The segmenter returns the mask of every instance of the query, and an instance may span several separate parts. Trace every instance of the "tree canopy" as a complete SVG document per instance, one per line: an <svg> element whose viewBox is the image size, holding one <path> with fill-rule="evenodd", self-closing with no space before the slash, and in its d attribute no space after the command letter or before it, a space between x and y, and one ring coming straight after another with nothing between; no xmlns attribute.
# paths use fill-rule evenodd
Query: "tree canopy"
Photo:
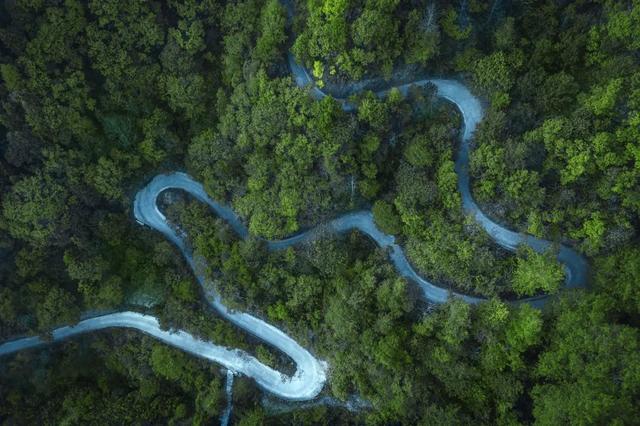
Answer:
<svg viewBox="0 0 640 426"><path fill-rule="evenodd" d="M0 3L0 340L35 333L48 340L52 328L75 324L82 316L127 309L155 315L164 328L179 328L222 346L242 349L278 371L293 373L292 360L215 315L203 294L215 289L230 308L250 312L275 325L331 366L323 396L339 401L334 405L273 402L247 377L236 377L232 394L233 424L635 424L640 391L640 244L640 1L360 0L130 0L15 0ZM0 367L0 421L10 424L208 424L217 422L225 405L224 374L218 366L129 331L106 331L3 358ZM429 84L376 96L377 90L427 77L456 78L483 104L483 116L471 140L469 172L472 195L482 212L505 227L551 241L550 249L540 253L523 246L513 254L498 246L462 208L456 159L465 118ZM233 209L250 232L244 240L206 206L179 191L164 191L158 207L205 265L206 287L200 287L175 246L133 220L132 205L136 192L155 174L182 170L202 182L209 196ZM418 285L399 276L387 254L358 232L335 235L320 225L345 213L369 210L378 228L394 236L419 275L445 289L487 299L474 306L457 299L437 306L425 302ZM557 259L560 244L575 250L589 261L588 290L563 290L567 272ZM292 79L288 55L292 55L329 96L318 99ZM269 251L264 239L284 238L313 227L315 238L283 251ZM541 311L515 299L554 294ZM347 401L367 401L362 410L351 412ZM345 110L339 98L347 97L354 110Z"/></svg>

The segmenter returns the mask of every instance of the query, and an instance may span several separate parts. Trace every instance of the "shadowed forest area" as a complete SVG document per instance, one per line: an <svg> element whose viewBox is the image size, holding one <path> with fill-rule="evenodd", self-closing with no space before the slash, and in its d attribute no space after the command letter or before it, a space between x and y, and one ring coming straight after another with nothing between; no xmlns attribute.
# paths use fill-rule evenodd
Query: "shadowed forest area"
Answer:
<svg viewBox="0 0 640 426"><path fill-rule="evenodd" d="M246 350L267 365L291 370L290 359L214 314L178 250L157 233L136 223L131 209L136 191L157 174L181 169L202 183L211 197L233 208L250 230L245 241L201 203L181 191L164 192L160 208L207 262L206 274L229 307L253 313L279 327L330 366L323 394L343 401L356 396L370 403L358 412L322 405L279 411L263 403L264 393L247 377L236 377L231 424L637 424L640 386L640 0L511 1L507 0L315 0L282 3L278 0L9 0L0 2L0 341L32 333L46 337L54 327L76 323L81 317L127 309L156 315L164 327L178 327L217 344ZM111 330L0 358L0 422L10 424L205 424L217 422L226 404L222 368L131 331ZM428 86L377 98L374 91L421 77L456 78L483 101L484 117L474 135L470 160L472 192L482 210L499 224L555 243L545 254L521 247L514 255L499 247L462 209L454 163L463 122L460 112ZM421 276L451 291L488 298L476 307L457 299L438 306L425 301L416 285L398 276L385 253L359 232L338 236L319 229L317 240L270 253L263 240L290 236L348 212L370 208L381 231L394 235ZM561 291L566 272L554 256L562 243L587 256L591 268L588 290ZM351 100L357 111L347 113L332 96L318 101L294 84L287 62L288 51L309 70L318 87ZM525 296L558 293L542 310L510 302Z"/></svg>

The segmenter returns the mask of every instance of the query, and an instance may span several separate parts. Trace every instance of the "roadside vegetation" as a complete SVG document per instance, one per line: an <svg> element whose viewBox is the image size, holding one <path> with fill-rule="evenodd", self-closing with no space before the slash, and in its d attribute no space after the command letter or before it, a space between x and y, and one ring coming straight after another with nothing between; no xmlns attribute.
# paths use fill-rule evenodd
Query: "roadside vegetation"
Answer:
<svg viewBox="0 0 640 426"><path fill-rule="evenodd" d="M156 314L164 325L184 328L219 344L246 349L268 364L282 366L286 359L213 315L180 253L159 235L135 223L131 209L134 193L157 173L182 169L203 183L210 196L233 207L247 224L252 237L244 242L200 204L175 191L163 198L163 209L207 263L213 284L231 307L253 312L282 328L332 366L325 393L341 400L357 394L373 405L359 414L319 407L286 414L271 414L261 403L260 391L249 379L236 379L233 421L239 424L363 423L440 424L634 424L640 393L640 260L638 229L640 210L640 2L603 0L512 2L504 0L426 1L315 0L288 4L296 13L290 28L285 6L276 0L57 1L17 0L0 5L0 340L76 322L83 313L133 309ZM224 375L219 368L131 332L112 331L0 359L0 421L12 424L209 423L217 421L224 406ZM347 113L330 97L318 102L293 83L285 60L289 49L323 87L338 91L353 80L370 79L372 90L386 83L430 76L462 79L485 104L485 116L475 134L470 164L474 197L489 216L513 229L572 246L590 259L590 290L563 293L543 311L504 302L518 297L558 292L565 275L553 252L539 254L522 249L513 255L501 250L462 212L454 164L462 121L454 107L434 96L432 87L412 90L406 99L393 91L383 100L364 90L353 99L358 111ZM441 306L426 305L415 285L398 277L386 254L360 234L328 235L282 252L269 253L259 238L277 239L320 224L345 212L370 207L381 230L396 235L414 267L435 284L490 299L477 307L454 301Z"/></svg>

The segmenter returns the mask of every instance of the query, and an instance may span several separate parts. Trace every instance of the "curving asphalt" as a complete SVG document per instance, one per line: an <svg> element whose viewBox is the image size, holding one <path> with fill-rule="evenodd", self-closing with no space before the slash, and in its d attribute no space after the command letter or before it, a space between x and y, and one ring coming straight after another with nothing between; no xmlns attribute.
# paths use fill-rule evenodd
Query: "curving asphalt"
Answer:
<svg viewBox="0 0 640 426"><path fill-rule="evenodd" d="M241 328L249 332L290 356L297 366L295 374L291 377L287 377L256 361L246 353L237 351L228 359L221 363L231 370L244 374L255 379L262 388L285 399L298 400L311 399L320 392L326 380L326 363L317 359L309 352L282 331L260 319L246 313L235 312L227 308L222 302L220 297L207 285L207 279L202 271L203 259L195 258L185 242L169 224L164 215L158 208L158 196L167 189L179 189L187 192L210 207L217 215L226 220L235 231L242 237L248 236L248 231L231 209L211 199L205 191L202 185L183 173L175 173L158 175L146 186L137 193L134 202L134 215L137 221L158 231L179 248L203 289L207 301L224 318ZM251 360L252 364L251 375L232 366L239 357Z"/></svg>
<svg viewBox="0 0 640 426"><path fill-rule="evenodd" d="M307 362L303 359L296 359L298 370L292 377L288 377L262 363L255 358L240 350L227 348L202 340L182 330L163 330L155 316L127 311L86 319L73 326L65 326L52 331L52 341L64 340L80 334L111 328L128 328L138 330L170 345L200 357L220 364L232 371L253 378L261 388L285 399L292 400L306 400L314 398L320 391L325 381L325 370L326 364L309 356L311 363ZM49 343L36 336L13 340L0 345L0 356L31 348L42 346ZM256 328L255 333L261 333L265 330ZM282 350L288 353L294 353L292 351ZM275 328L267 324L267 328ZM289 341L293 340L285 336Z"/></svg>
<svg viewBox="0 0 640 426"><path fill-rule="evenodd" d="M231 311L222 302L219 296L206 286L206 279L202 271L202 259L196 259L183 239L172 229L158 206L157 199L162 192L169 189L182 189L206 204L232 227L241 238L248 237L248 230L233 210L209 197L201 185L183 172L159 175L137 193L134 203L134 214L137 221L158 231L179 248L203 289L208 302L226 319L290 356L298 367L293 376L286 376L263 364L247 353L206 342L180 330L162 330L155 317L134 312L122 312L86 319L74 326L61 327L52 332L52 341L58 341L82 333L116 327L136 329L192 354L217 362L231 371L253 378L262 389L286 400L308 400L318 396L327 379L327 363L318 359L279 329L249 314ZM396 87L405 95L411 86L435 85L438 95L456 105L463 117L464 127L455 165L464 213L473 217L498 245L512 251L524 243L540 253L551 247L551 242L512 231L494 222L482 212L472 197L468 170L470 143L474 132L483 115L482 105L461 82L444 79L423 79ZM391 260L400 275L418 284L427 300L441 304L452 298L460 298L469 303L478 303L484 299L453 292L438 286L419 276L409 263L401 247L395 243L395 237L378 230L370 211L360 211L344 215L324 225L323 229L341 233L356 229L366 234L382 248L387 249ZM558 256L566 271L565 288L584 287L587 281L588 265L585 259L571 248L561 245ZM294 81L300 87L307 87L314 98L319 99L329 96L317 87L305 68L296 62L290 53L288 59ZM0 356L46 343L38 337L29 337L0 344ZM318 234L311 230L283 240L266 242L271 250L280 250L313 238ZM527 303L540 308L548 299L548 295L520 300L515 303ZM345 111L352 111L356 107L344 99L338 99ZM391 89L376 92L379 97L385 97Z"/></svg>

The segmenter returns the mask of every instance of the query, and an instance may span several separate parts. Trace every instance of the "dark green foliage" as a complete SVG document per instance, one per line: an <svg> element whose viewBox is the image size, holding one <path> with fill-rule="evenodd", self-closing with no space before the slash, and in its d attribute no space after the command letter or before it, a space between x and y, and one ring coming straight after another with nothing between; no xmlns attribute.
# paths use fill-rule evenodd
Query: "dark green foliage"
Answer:
<svg viewBox="0 0 640 426"><path fill-rule="evenodd" d="M332 366L325 393L338 399L357 394L373 405L357 415L328 405L273 413L252 380L236 377L233 422L240 424L635 424L640 391L640 253L638 247L640 152L640 3L636 0L510 2L497 0L407 2L403 0L315 0L286 5L277 0L199 1L16 0L0 4L0 338L47 332L58 325L75 323L86 311L137 309L156 315L165 327L180 327L218 344L244 349L278 370L292 372L291 361L215 316L178 251L158 235L136 224L131 215L132 197L151 175L168 170L185 170L201 181L212 197L236 209L252 234L243 242L203 205L170 192L160 206L208 265L207 273L229 307L252 312L277 325ZM209 424L217 422L225 400L219 367L132 333L114 330L0 360L0 420L9 424ZM358 112L347 114L331 96L318 101L293 84L284 56L290 48L323 87L337 90L352 79L381 77L401 81L433 75L461 78L485 104L485 115L473 138L470 169L474 196L485 213L509 227L572 246L588 256L592 271L590 292L561 293L544 312L498 300L559 290L564 274L552 251L540 254L524 249L513 256L498 248L462 211L454 162L462 121L452 106L435 98L433 87L412 89L405 100L397 89L382 100L366 90L353 97ZM371 208L379 229L395 235L412 263L428 280L457 291L488 296L491 300L475 307L456 300L439 307L425 306L418 287L397 276L386 255L357 233L328 237L320 227L315 241L271 254L259 237L284 237L352 210ZM296 18L289 24L285 6L293 6Z"/></svg>
<svg viewBox="0 0 640 426"><path fill-rule="evenodd" d="M580 241L580 248L589 255L605 253L629 243L635 236L634 224L638 218L638 133L639 89L637 49L631 36L621 39L637 22L640 6L635 2L627 9L617 2L595 2L604 4L588 7L552 4L515 18L496 32L495 51L478 59L473 68L475 82L492 100L500 98L513 99L514 104L493 102L492 110L476 134L481 146L472 154L472 168L475 178L475 192L480 200L490 203L496 215L524 230L549 237L558 234ZM596 10L601 18L596 25L591 17ZM557 16L562 19L566 28L560 31ZM559 61L548 60L557 51Z"/></svg>
<svg viewBox="0 0 640 426"><path fill-rule="evenodd" d="M342 1L331 2L315 1L298 4L307 8L308 18L293 47L295 54L313 68L315 77L319 79L337 76L347 76L352 79L359 79L373 70L380 71L387 77L391 76L394 66L402 57L407 63L427 64L439 51L440 28L438 24L439 6L432 4L425 9L424 5L410 6L397 0L381 1Z"/></svg>
<svg viewBox="0 0 640 426"><path fill-rule="evenodd" d="M372 210L375 222L382 231L389 234L395 235L400 233L402 229L401 226L401 222L397 212L392 204L378 199L373 205Z"/></svg>
<svg viewBox="0 0 640 426"><path fill-rule="evenodd" d="M69 208L70 197L68 191L58 183L41 175L35 175L22 179L11 188L11 192L3 198L3 214L11 234L15 238L24 240L36 246L51 245L63 242L70 227Z"/></svg>
<svg viewBox="0 0 640 426"><path fill-rule="evenodd" d="M587 297L576 302L568 302L559 306L558 316L554 321L550 334L551 344L541 354L534 374L540 381L532 390L535 419L542 424L555 424L563 422L590 424L615 421L620 424L633 424L636 420L634 412L640 393L640 336L637 328L611 322L608 312L613 301L596 297Z"/></svg>
<svg viewBox="0 0 640 426"><path fill-rule="evenodd" d="M529 248L521 249L523 255L517 261L513 279L513 289L519 295L532 296L538 291L542 291L546 293L553 293L557 292L564 278L564 273L561 266L556 259L556 254L554 250L549 250L544 253L538 253Z"/></svg>
<svg viewBox="0 0 640 426"><path fill-rule="evenodd" d="M4 358L0 378L0 416L19 424L46 422L70 424L123 424L191 422L198 424L216 422L222 410L224 402L224 380L220 375L218 368L205 361L185 355L177 350L163 346L146 337L136 337L114 331L65 343L42 354L31 351L9 359ZM162 358L163 371L155 371L155 360ZM30 371L40 379L32 381L24 380Z"/></svg>

